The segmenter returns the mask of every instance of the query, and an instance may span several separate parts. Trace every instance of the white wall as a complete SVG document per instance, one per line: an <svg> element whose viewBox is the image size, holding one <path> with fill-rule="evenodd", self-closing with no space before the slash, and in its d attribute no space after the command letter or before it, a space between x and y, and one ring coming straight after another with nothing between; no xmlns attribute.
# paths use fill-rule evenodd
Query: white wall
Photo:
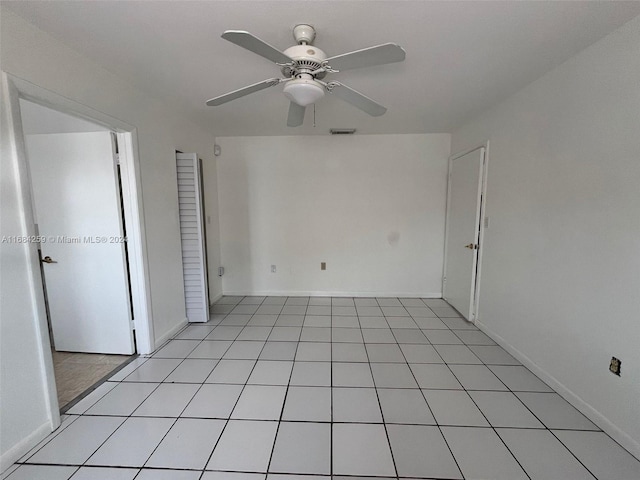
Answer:
<svg viewBox="0 0 640 480"><path fill-rule="evenodd" d="M92 122L48 108L38 104L21 99L20 102L20 108L24 135L45 134L72 133L109 131L109 129Z"/></svg>
<svg viewBox="0 0 640 480"><path fill-rule="evenodd" d="M134 126L137 130L149 265L152 309L156 339L162 339L185 320L185 311L182 279L175 160L175 151L196 152L207 162L213 159L213 135L179 114L179 108L151 96L111 74L9 11L1 9L1 70ZM2 359L2 410L0 416L1 443L0 452L4 463L24 441L49 419L42 401L44 364L23 353L36 351L38 314L29 295L33 280L24 273L29 267L24 248L6 248L3 244L2 255ZM29 227L21 224L21 211L15 208L20 194L11 166L15 156L11 150L5 160L5 130L3 130L2 213L3 235L24 235ZM210 286L214 292L221 292L221 280L216 276L211 279Z"/></svg>
<svg viewBox="0 0 640 480"><path fill-rule="evenodd" d="M479 314L482 325L524 356L548 380L631 451L640 457L640 37L640 16L454 133L452 152L460 151L490 139L487 209L491 227L486 230ZM622 375L620 379L607 371L611 355L622 359Z"/></svg>
<svg viewBox="0 0 640 480"><path fill-rule="evenodd" d="M441 296L441 289L447 160L451 137L447 134L428 135L302 136L272 137L226 137L217 139L223 150L217 160L222 262L225 268L223 287L225 294L280 294ZM212 178L207 178L205 190L216 188ZM327 271L320 271L320 262L327 262ZM270 273L270 265L276 265L277 273Z"/></svg>

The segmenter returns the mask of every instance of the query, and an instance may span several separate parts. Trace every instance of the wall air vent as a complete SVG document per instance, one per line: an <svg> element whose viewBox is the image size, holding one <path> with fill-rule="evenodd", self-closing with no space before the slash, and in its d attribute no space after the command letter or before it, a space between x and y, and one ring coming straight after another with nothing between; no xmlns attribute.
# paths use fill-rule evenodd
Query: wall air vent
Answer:
<svg viewBox="0 0 640 480"><path fill-rule="evenodd" d="M356 131L356 129L337 128L334 128L330 129L330 134L333 135L353 135Z"/></svg>

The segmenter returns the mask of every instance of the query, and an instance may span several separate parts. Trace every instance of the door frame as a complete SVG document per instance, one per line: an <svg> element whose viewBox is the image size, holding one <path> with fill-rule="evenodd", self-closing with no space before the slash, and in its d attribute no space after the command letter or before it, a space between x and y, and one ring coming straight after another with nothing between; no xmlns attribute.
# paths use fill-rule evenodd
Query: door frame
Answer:
<svg viewBox="0 0 640 480"><path fill-rule="evenodd" d="M14 150L23 219L23 228L27 235L36 237L32 190L23 132L19 100L23 99L102 125L116 134L118 140L122 178L122 192L128 241L131 291L133 304L135 333L138 353L147 354L154 351L155 343L152 314L148 262L140 172L139 151L137 141L137 130L134 126L7 73L2 73L8 99L9 125L10 139ZM30 292L36 317L36 329L39 340L39 356L45 376L46 403L50 414L51 428L55 429L60 423L60 418L48 327L38 245L33 243L26 249L29 268Z"/></svg>
<svg viewBox="0 0 640 480"><path fill-rule="evenodd" d="M482 261L484 242L486 202L486 196L488 172L489 150L489 139L481 144L463 151L450 155L448 159L447 182L447 193L445 223L444 252L442 280L442 285L443 299L445 290L447 262L447 242L449 237L451 193L451 184L452 162L457 159L470 153L480 149L484 149L484 154L481 178L480 181L480 206L478 232L478 248L477 250L475 276L472 280L472 297L470 317L468 320L472 323L477 323L479 316L479 298L481 278Z"/></svg>

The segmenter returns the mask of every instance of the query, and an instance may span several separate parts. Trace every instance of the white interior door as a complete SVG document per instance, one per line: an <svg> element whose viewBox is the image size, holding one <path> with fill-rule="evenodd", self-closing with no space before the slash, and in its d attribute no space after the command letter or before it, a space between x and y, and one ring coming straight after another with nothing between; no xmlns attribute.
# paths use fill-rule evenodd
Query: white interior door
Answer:
<svg viewBox="0 0 640 480"><path fill-rule="evenodd" d="M482 185L485 148L480 148L458 157L454 157L450 160L449 171L446 236L445 249L445 267L443 291L443 297L468 320L474 321L474 304L480 225Z"/></svg>
<svg viewBox="0 0 640 480"><path fill-rule="evenodd" d="M56 351L64 351L119 354L133 354L134 350L126 261L122 236L121 208L112 141L110 132L33 135L25 136L32 183L35 212L40 236L45 240L41 245L43 258L50 257L55 263L43 263L51 323Z"/></svg>

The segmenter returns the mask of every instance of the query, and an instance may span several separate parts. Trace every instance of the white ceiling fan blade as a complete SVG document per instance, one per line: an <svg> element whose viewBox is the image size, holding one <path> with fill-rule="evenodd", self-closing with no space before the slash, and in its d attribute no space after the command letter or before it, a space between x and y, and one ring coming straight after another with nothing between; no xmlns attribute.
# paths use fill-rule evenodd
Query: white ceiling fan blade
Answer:
<svg viewBox="0 0 640 480"><path fill-rule="evenodd" d="M371 116L379 116L384 114L387 110L385 107L379 104L368 97L345 85L338 82L332 82L327 85L327 90L332 94L360 109Z"/></svg>
<svg viewBox="0 0 640 480"><path fill-rule="evenodd" d="M205 102L209 106L217 106L250 94L279 84L280 80L276 78L272 78L233 91L213 98Z"/></svg>
<svg viewBox="0 0 640 480"><path fill-rule="evenodd" d="M270 45L248 32L245 31L229 30L222 33L222 38L253 52L276 63L280 63L282 64L291 62L292 59L276 48Z"/></svg>
<svg viewBox="0 0 640 480"><path fill-rule="evenodd" d="M399 45L392 43L387 43L381 45L370 47L339 55L332 57L327 60L328 65L332 68L339 71L404 61L406 56L405 51Z"/></svg>
<svg viewBox="0 0 640 480"><path fill-rule="evenodd" d="M302 125L303 123L305 112L305 107L299 105L294 102L290 102L290 106L288 114L287 122L287 126L292 127L296 127Z"/></svg>

